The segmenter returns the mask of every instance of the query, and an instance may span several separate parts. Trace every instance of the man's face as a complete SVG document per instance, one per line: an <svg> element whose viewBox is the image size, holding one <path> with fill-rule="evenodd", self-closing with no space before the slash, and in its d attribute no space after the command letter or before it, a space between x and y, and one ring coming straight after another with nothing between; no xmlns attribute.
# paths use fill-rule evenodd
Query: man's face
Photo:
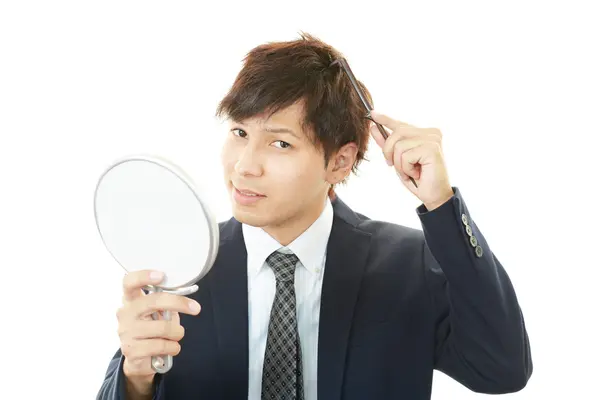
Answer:
<svg viewBox="0 0 600 400"><path fill-rule="evenodd" d="M233 214L238 221L254 226L264 227L279 227L286 224L296 225L300 220L317 218L323 206L333 175L325 166L324 154L313 145L301 126L304 111L300 105L293 105L275 114L268 120L255 118L240 122L230 122L228 134L224 144L222 154L225 182L231 195Z"/></svg>

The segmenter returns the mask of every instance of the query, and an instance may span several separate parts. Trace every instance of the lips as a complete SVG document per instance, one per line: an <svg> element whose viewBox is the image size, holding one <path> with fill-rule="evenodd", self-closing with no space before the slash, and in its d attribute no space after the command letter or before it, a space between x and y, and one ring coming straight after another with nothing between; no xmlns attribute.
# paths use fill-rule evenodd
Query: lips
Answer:
<svg viewBox="0 0 600 400"><path fill-rule="evenodd" d="M233 185L235 189L243 195L253 197L266 197L263 194L258 192L243 188L238 187L234 185Z"/></svg>
<svg viewBox="0 0 600 400"><path fill-rule="evenodd" d="M238 189L239 192L244 195L249 196L258 197L258 196L262 197L263 196L257 193L245 190L240 190Z"/></svg>
<svg viewBox="0 0 600 400"><path fill-rule="evenodd" d="M254 191L247 189L241 188L243 189L239 189L233 185L232 197L236 204L243 207L252 207L261 202L266 196Z"/></svg>

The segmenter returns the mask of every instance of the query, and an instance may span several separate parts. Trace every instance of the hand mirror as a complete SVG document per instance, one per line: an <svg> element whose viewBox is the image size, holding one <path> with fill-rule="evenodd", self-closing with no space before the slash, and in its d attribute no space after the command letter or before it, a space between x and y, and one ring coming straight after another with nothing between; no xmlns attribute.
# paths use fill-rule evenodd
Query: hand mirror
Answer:
<svg viewBox="0 0 600 400"><path fill-rule="evenodd" d="M217 255L219 243L219 229L214 217L200 191L182 169L165 159L154 156L139 155L127 157L117 160L101 175L96 188L94 199L95 219L102 241L113 258L128 272L151 269L164 272L165 277L161 284L146 288L149 293L162 291L182 295L194 293L198 288L195 284L209 272ZM171 370L173 360L171 355L152 356L152 368L160 374ZM170 319L170 312L164 311L163 318ZM160 314L155 312L152 317L159 320Z"/></svg>

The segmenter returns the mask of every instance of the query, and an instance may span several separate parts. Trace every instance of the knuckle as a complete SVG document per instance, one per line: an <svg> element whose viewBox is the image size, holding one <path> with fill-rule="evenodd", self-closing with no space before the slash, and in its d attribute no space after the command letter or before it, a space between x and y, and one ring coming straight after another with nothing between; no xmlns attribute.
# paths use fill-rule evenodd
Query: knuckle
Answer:
<svg viewBox="0 0 600 400"><path fill-rule="evenodd" d="M138 271L134 271L127 273L124 277L122 282L124 290L129 291L137 288L141 288L146 285L148 280L149 272L145 270L140 270Z"/></svg>
<svg viewBox="0 0 600 400"><path fill-rule="evenodd" d="M430 144L431 149L435 152L441 153L441 147L440 143L436 141Z"/></svg>
<svg viewBox="0 0 600 400"><path fill-rule="evenodd" d="M175 355L179 354L180 350L180 346L178 342L170 340L164 340L164 347L160 354L162 354L175 356Z"/></svg>
<svg viewBox="0 0 600 400"><path fill-rule="evenodd" d="M135 320L128 329L128 336L139 340L144 339L151 336L152 332L149 331L147 321L143 320Z"/></svg>
<svg viewBox="0 0 600 400"><path fill-rule="evenodd" d="M164 307L169 309L170 310L177 308L178 304L178 300L183 296L175 295L177 294L165 293L163 291L162 295L161 300Z"/></svg>
<svg viewBox="0 0 600 400"><path fill-rule="evenodd" d="M130 290L135 287L138 280L137 277L138 276L137 271L135 272L130 272L126 274L123 278L122 283L124 291L125 290Z"/></svg>
<svg viewBox="0 0 600 400"><path fill-rule="evenodd" d="M169 351L170 346L169 345L170 341L166 340L160 340L158 347L158 354L170 354Z"/></svg>
<svg viewBox="0 0 600 400"><path fill-rule="evenodd" d="M427 143L438 143L440 141L440 137L436 136L438 135L429 134L428 136L427 134Z"/></svg>
<svg viewBox="0 0 600 400"><path fill-rule="evenodd" d="M123 369L125 376L136 376L143 375L145 371L145 364L143 359L127 359L126 357L126 361L124 364Z"/></svg>
<svg viewBox="0 0 600 400"><path fill-rule="evenodd" d="M156 292L158 293L151 293L143 298L147 299L146 300L148 307L154 310L157 310L164 307L166 293Z"/></svg>
<svg viewBox="0 0 600 400"><path fill-rule="evenodd" d="M180 317L179 312L175 311L176 312L172 312L171 316L171 320L172 320L179 324L180 322Z"/></svg>
<svg viewBox="0 0 600 400"><path fill-rule="evenodd" d="M181 325L177 324L170 324L169 338L175 341L178 341L182 339L184 335L184 329Z"/></svg>
<svg viewBox="0 0 600 400"><path fill-rule="evenodd" d="M119 323L123 323L122 322L130 319L130 314L131 316L132 310L130 304L124 304L124 305L118 308L116 314L117 319Z"/></svg>
<svg viewBox="0 0 600 400"><path fill-rule="evenodd" d="M427 135L429 139L436 142L441 141L442 135L441 131L439 129L435 128L431 128L427 129Z"/></svg>
<svg viewBox="0 0 600 400"><path fill-rule="evenodd" d="M394 147L389 147L384 149L383 150L382 152L385 159L389 158L393 155L394 151Z"/></svg>
<svg viewBox="0 0 600 400"><path fill-rule="evenodd" d="M394 155L400 156L406 152L406 148L403 143L398 142L397 143L394 147L393 152Z"/></svg>
<svg viewBox="0 0 600 400"><path fill-rule="evenodd" d="M432 133L431 133L427 136L429 137L431 141L438 143L442 141L442 134L439 132L434 132Z"/></svg>
<svg viewBox="0 0 600 400"><path fill-rule="evenodd" d="M172 340L162 339L156 341L156 344L153 350L153 355L175 355L179 354L181 348L179 343Z"/></svg>
<svg viewBox="0 0 600 400"><path fill-rule="evenodd" d="M140 314L146 314L150 311L156 311L159 307L157 298L156 297L157 293L153 293L148 295L142 296L134 301L136 302Z"/></svg>
<svg viewBox="0 0 600 400"><path fill-rule="evenodd" d="M122 341L127 335L128 330L125 325L121 324L119 324L117 329L117 333L119 337L120 337Z"/></svg>
<svg viewBox="0 0 600 400"><path fill-rule="evenodd" d="M167 293L162 292L152 294L153 300L152 306L153 306L155 310L165 310L172 311L187 310L187 299L183 296Z"/></svg>
<svg viewBox="0 0 600 400"><path fill-rule="evenodd" d="M181 345L178 343L177 342L173 342L173 350L171 354L171 355L175 356L179 354L181 350Z"/></svg>
<svg viewBox="0 0 600 400"><path fill-rule="evenodd" d="M133 349L131 343L128 341L122 341L121 344L120 349L123 356L127 358L131 358L133 355Z"/></svg>
<svg viewBox="0 0 600 400"><path fill-rule="evenodd" d="M160 323L162 326L162 337L169 338L171 337L172 333L173 330L171 321L161 321Z"/></svg>
<svg viewBox="0 0 600 400"><path fill-rule="evenodd" d="M148 356L149 350L148 341L146 340L132 340L130 341L131 345L130 353L131 353L130 357L134 359L143 358Z"/></svg>

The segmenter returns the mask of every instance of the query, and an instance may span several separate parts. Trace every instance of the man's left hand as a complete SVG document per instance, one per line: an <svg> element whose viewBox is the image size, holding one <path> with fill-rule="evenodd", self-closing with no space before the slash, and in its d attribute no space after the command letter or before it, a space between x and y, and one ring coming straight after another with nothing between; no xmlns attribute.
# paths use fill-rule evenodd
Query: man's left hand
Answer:
<svg viewBox="0 0 600 400"><path fill-rule="evenodd" d="M426 208L430 211L440 206L454 195L449 179L442 151L442 135L439 129L433 128L418 128L403 122L393 119L389 116L372 111L371 115L372 119L390 130L389 137L385 140L374 123L371 127L370 132L376 142L382 149L385 158L389 165L394 167L403 184L416 196L422 201ZM418 188L414 186L409 177L413 178L417 184Z"/></svg>

